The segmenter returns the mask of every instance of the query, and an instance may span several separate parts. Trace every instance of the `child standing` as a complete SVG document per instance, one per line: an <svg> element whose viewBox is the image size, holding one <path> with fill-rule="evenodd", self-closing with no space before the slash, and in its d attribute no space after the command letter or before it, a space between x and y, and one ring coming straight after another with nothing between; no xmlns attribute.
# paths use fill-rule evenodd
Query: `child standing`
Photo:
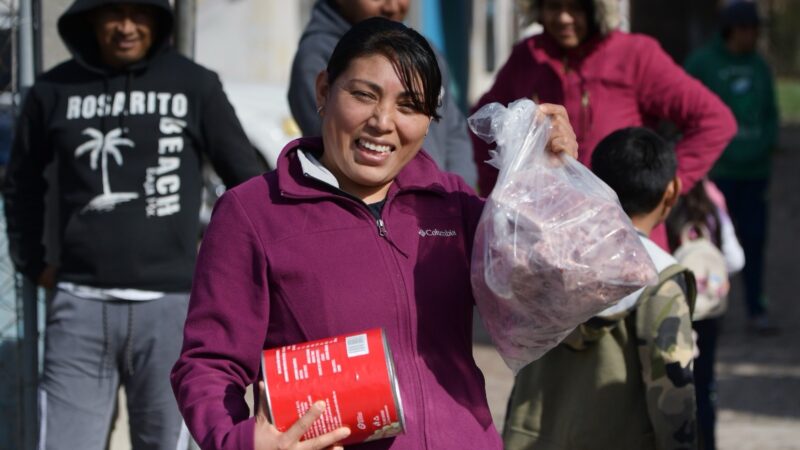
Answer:
<svg viewBox="0 0 800 450"><path fill-rule="evenodd" d="M619 303L581 325L561 344L519 372L511 395L503 436L506 449L684 449L696 449L695 421L695 398L692 369L693 345L691 325L691 309L694 298L694 280L691 274L672 257L647 238L651 230L665 219L680 194L680 182L676 175L676 159L674 153L658 135L644 128L634 127L615 131L600 142L592 156L592 168L598 176L616 191L622 206L641 235L642 242L659 270L659 282L622 299Z"/></svg>
<svg viewBox="0 0 800 450"><path fill-rule="evenodd" d="M728 273L732 274L741 270L745 262L743 250L736 236L734 228L725 206L724 198L711 181L706 179L696 184L691 190L681 197L666 220L667 233L670 249L674 254L684 243L684 236L690 240L699 237L697 230L704 234L719 251ZM694 371L700 448L704 450L716 450L715 432L716 414L715 398L716 394L714 368L720 317L725 313L725 299L723 298L720 307L710 309L708 314L696 314L693 318L693 328L696 334L698 354L694 362ZM721 295L726 297L728 288L727 282L724 291Z"/></svg>

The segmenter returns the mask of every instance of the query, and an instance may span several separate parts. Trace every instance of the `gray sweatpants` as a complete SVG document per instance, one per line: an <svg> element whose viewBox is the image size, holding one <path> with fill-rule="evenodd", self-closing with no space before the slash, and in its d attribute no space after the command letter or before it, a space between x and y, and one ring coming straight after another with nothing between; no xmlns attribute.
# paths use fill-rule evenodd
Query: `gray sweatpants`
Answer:
<svg viewBox="0 0 800 450"><path fill-rule="evenodd" d="M185 432L169 381L170 369L178 357L182 343L182 332L188 305L188 294L167 294L162 298L150 301L102 301L80 298L59 289L48 305L45 341L44 369L40 392L40 450L68 449L101 450L105 448L120 383L126 390L132 449L173 450L181 440L185 448Z"/></svg>

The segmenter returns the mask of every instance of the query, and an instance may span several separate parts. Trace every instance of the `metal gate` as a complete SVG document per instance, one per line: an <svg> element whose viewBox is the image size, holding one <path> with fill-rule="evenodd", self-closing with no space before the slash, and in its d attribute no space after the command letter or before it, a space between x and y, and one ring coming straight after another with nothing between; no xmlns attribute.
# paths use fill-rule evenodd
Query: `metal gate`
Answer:
<svg viewBox="0 0 800 450"><path fill-rule="evenodd" d="M39 370L40 327L38 310L42 304L42 297L33 286L14 273L8 254L4 214L0 219L0 381L0 449L34 448L36 441L37 421L36 392ZM33 13L35 1L30 0L0 0L0 90L0 163L5 164L10 146L14 119L20 103L22 87L30 87L34 77Z"/></svg>

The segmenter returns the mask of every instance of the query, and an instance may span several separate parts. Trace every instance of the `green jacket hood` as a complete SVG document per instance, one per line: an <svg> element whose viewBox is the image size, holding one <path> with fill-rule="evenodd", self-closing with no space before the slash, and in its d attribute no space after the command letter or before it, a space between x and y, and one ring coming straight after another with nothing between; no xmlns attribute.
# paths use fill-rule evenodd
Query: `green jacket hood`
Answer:
<svg viewBox="0 0 800 450"><path fill-rule="evenodd" d="M171 6L168 0L76 0L59 18L57 25L60 36L75 60L85 67L96 72L105 73L111 71L100 59L96 38L87 18L89 12L99 7L114 4L133 4L154 6L157 12L157 27L155 39L147 57L140 61L128 67L127 70L134 70L146 66L153 55L158 53L168 46L174 23L174 18Z"/></svg>

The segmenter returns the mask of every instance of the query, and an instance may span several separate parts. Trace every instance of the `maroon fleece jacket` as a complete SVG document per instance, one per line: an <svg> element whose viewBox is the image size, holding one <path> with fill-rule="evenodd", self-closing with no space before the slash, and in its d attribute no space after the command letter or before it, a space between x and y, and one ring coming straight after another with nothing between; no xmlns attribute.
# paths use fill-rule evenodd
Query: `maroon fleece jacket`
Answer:
<svg viewBox="0 0 800 450"><path fill-rule="evenodd" d="M303 139L289 144L280 157L277 170L227 191L218 201L199 253L181 355L172 372L172 385L187 425L204 449L253 449L253 422L244 399L245 387L258 381L261 349L382 327L394 356L407 429L406 434L365 444L358 449L440 449L447 448L502 449L502 444L488 408L483 377L472 356L472 327L473 299L469 276L473 236L484 203L459 176L441 172L427 154L421 151L395 178L382 211L383 231L365 204L303 173L296 150L321 152L320 139Z"/></svg>

